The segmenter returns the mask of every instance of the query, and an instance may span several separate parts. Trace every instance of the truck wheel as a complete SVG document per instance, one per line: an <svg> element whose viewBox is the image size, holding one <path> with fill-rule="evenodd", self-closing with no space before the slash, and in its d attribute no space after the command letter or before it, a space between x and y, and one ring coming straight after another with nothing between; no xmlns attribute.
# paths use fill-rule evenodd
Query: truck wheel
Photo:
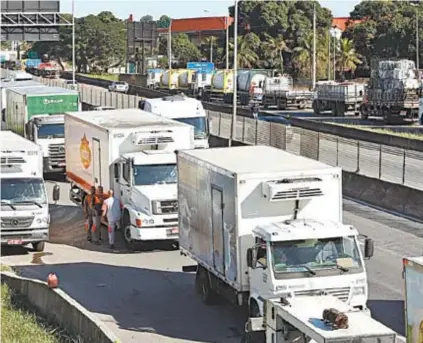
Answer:
<svg viewBox="0 0 423 343"><path fill-rule="evenodd" d="M130 250L135 250L135 243L133 239L132 241L130 229L131 228L129 215L128 212L124 212L124 214L122 220L122 234L123 234L126 245Z"/></svg>
<svg viewBox="0 0 423 343"><path fill-rule="evenodd" d="M312 104L312 106L314 114L319 115L320 113L320 109L319 102L316 100L314 100Z"/></svg>
<svg viewBox="0 0 423 343"><path fill-rule="evenodd" d="M336 105L337 103L337 116L344 117L345 115L346 110L346 106L345 104L341 102L337 102Z"/></svg>
<svg viewBox="0 0 423 343"><path fill-rule="evenodd" d="M40 252L44 251L45 246L45 242L39 242L35 243L32 243L33 248L36 252Z"/></svg>
<svg viewBox="0 0 423 343"><path fill-rule="evenodd" d="M366 120L368 119L369 115L369 113L368 106L364 104L363 103L360 107L361 119Z"/></svg>
<svg viewBox="0 0 423 343"><path fill-rule="evenodd" d="M203 302L207 305L212 305L216 304L217 300L217 297L215 293L211 288L210 284L209 279L207 276L207 272L203 268L199 266L197 271L196 278L195 283L196 281L196 289L200 296Z"/></svg>
<svg viewBox="0 0 423 343"><path fill-rule="evenodd" d="M337 115L337 104L336 102L332 102L330 103L331 107L331 112L332 116L336 117Z"/></svg>

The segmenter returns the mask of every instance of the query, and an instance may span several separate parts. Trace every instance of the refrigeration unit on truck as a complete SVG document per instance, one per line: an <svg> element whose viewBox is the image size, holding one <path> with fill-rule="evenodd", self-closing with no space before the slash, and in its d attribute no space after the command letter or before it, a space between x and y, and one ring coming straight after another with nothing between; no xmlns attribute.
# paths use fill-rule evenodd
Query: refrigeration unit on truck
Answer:
<svg viewBox="0 0 423 343"><path fill-rule="evenodd" d="M306 91L294 90L293 81L292 77L288 75L281 75L283 76L267 77L264 80L260 81L258 87L262 89L263 96L261 102L265 109L271 106L276 106L278 110L286 110L289 105L295 106L299 109L302 109L306 107L308 101L312 100L312 92Z"/></svg>
<svg viewBox="0 0 423 343"><path fill-rule="evenodd" d="M162 75L164 71L163 69L150 69L148 70L147 71L147 77L146 84L147 88L156 89L160 88L161 78Z"/></svg>
<svg viewBox="0 0 423 343"><path fill-rule="evenodd" d="M250 318L246 325L245 334L241 341L243 343L305 343L311 342L318 343L342 342L395 343L397 336L394 331L362 312L355 309L331 295L310 295L291 298L282 298L266 301L264 318Z"/></svg>
<svg viewBox="0 0 423 343"><path fill-rule="evenodd" d="M238 98L241 105L248 105L251 101L261 103L263 95L263 90L260 86L267 77L273 77L275 72L274 70L268 69L238 69L237 74L237 80Z"/></svg>
<svg viewBox="0 0 423 343"><path fill-rule="evenodd" d="M50 219L48 207L48 201L45 183L43 179L43 173L42 150L40 146L10 131L2 131L0 136L1 158L1 167L0 171L1 185L1 212L0 216L1 226L1 245L25 245L31 243L36 251L44 251L44 242L49 240L49 233Z"/></svg>
<svg viewBox="0 0 423 343"><path fill-rule="evenodd" d="M6 90L7 105L6 114L6 128L29 139L42 147L43 151L44 165L44 173L58 172L60 173L65 171L64 132L64 128L63 113L81 110L81 104L79 94L77 91L66 89L59 87L37 86L27 87L11 88Z"/></svg>
<svg viewBox="0 0 423 343"><path fill-rule="evenodd" d="M331 111L332 116L344 116L347 111L353 111L355 115L358 115L365 95L365 86L364 84L349 82L345 82L343 83L326 83L318 84L313 101L312 105L314 113L318 115L326 111Z"/></svg>
<svg viewBox="0 0 423 343"><path fill-rule="evenodd" d="M92 186L102 185L105 191L112 189L121 202L122 214L121 228L128 247L133 248L134 244L149 241L164 241L175 242L178 238L178 217L176 150L194 148L194 130L192 126L165 118L137 109L118 110L69 113L65 114L66 174L70 184L70 199L80 205Z"/></svg>
<svg viewBox="0 0 423 343"><path fill-rule="evenodd" d="M30 74L23 71L17 70L13 70L1 68L1 81L2 83L6 81L6 80L11 81L28 81L33 80L33 76Z"/></svg>
<svg viewBox="0 0 423 343"><path fill-rule="evenodd" d="M185 123L194 127L194 138L195 148L208 148L209 144L208 140L209 136L209 124L207 116L202 104L201 101L181 95L174 95L172 96L167 96L162 98L146 99L140 101L140 109L152 113L184 123Z"/></svg>
<svg viewBox="0 0 423 343"><path fill-rule="evenodd" d="M406 343L421 343L423 340L423 256L418 257L403 258L403 275L405 283L405 300L404 302L406 331Z"/></svg>
<svg viewBox="0 0 423 343"><path fill-rule="evenodd" d="M233 95L233 76L234 78L233 70L227 69L223 70L216 70L212 76L210 86L205 85L203 92L202 101L209 102L216 101L222 101L225 103L232 103Z"/></svg>
<svg viewBox="0 0 423 343"><path fill-rule="evenodd" d="M342 170L310 159L267 146L246 146L240 147L202 149L178 152L178 184L180 243L181 253L190 257L196 262L197 266L184 266L183 271L196 270L196 287L205 304L212 304L220 295L240 305L249 305L249 317L262 317L264 300L324 293L332 295L354 307L367 313L368 285L364 258L371 258L373 251L373 240L366 238L364 256L359 248L359 233L354 227L342 224Z"/></svg>
<svg viewBox="0 0 423 343"><path fill-rule="evenodd" d="M381 60L375 59L371 61L371 75L365 94L364 100L360 110L362 119L367 119L370 117L382 117L385 123L390 125L401 124L405 122L412 123L418 122L419 118L419 99L422 95L422 80L418 77L419 74L414 61L408 60Z"/></svg>

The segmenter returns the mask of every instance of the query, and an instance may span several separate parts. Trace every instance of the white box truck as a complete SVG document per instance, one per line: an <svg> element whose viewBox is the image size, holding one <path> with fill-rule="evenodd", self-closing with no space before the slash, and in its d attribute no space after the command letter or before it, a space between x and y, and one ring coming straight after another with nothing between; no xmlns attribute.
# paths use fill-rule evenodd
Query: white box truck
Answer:
<svg viewBox="0 0 423 343"><path fill-rule="evenodd" d="M192 126L161 117L138 109L123 109L121 110L97 111L70 113L65 114L66 175L71 184L70 199L76 203L81 203L91 186L103 185L105 193L109 189L113 189L116 196L120 198L122 210L122 230L129 248L133 248L135 243L159 240L174 241L178 239L178 215L176 161L175 151L181 149L194 149L194 135Z"/></svg>
<svg viewBox="0 0 423 343"><path fill-rule="evenodd" d="M408 257L403 259L403 273L405 284L405 299L404 303L405 311L406 335L406 343L419 343L423 342L423 256L418 257Z"/></svg>
<svg viewBox="0 0 423 343"><path fill-rule="evenodd" d="M342 180L341 169L271 147L263 146L236 147L185 151L178 152L178 186L180 243L181 253L190 257L197 262L197 266L184 266L183 271L197 270L196 287L205 303L213 303L219 294L241 305L249 305L249 317L262 317L264 300L290 296L312 295L323 292L335 296L353 307L370 313L366 306L368 291L366 269L363 255L359 248L359 232L349 225L342 225ZM365 244L365 257L370 258L373 252L373 241L367 237Z"/></svg>
<svg viewBox="0 0 423 343"><path fill-rule="evenodd" d="M141 100L139 105L140 109L168 118L191 125L194 129L195 148L209 148L209 124L206 112L203 107L201 101L182 95L175 95L173 96L167 96L162 98L146 99Z"/></svg>
<svg viewBox="0 0 423 343"><path fill-rule="evenodd" d="M48 201L45 183L43 179L43 169L42 150L40 146L10 131L2 131L0 136L1 148L1 168L0 172L1 182L1 212L0 216L1 224L1 245L25 245L31 243L36 251L44 251L44 242L49 240L49 233L50 219L48 205Z"/></svg>

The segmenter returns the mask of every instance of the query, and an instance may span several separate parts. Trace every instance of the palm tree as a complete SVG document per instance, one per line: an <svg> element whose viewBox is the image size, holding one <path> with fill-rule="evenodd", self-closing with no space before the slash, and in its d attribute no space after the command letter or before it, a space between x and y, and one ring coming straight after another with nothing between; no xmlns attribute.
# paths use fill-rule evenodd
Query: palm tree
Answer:
<svg viewBox="0 0 423 343"><path fill-rule="evenodd" d="M217 40L217 37L213 36L209 36L204 39L202 43L210 47L210 62L213 62L213 48L216 44Z"/></svg>
<svg viewBox="0 0 423 343"><path fill-rule="evenodd" d="M252 45L247 36L238 36L238 43L237 60L238 68L253 68L259 59L259 57L256 53L251 45ZM233 40L229 42L230 57L233 61L233 51L234 47Z"/></svg>
<svg viewBox="0 0 423 343"><path fill-rule="evenodd" d="M339 49L337 53L337 66L341 71L343 78L346 70L351 70L353 73L356 69L358 64L361 64L362 62L360 58L361 56L357 53L355 49L354 42L347 38L342 38L339 45Z"/></svg>
<svg viewBox="0 0 423 343"><path fill-rule="evenodd" d="M271 36L267 34L266 33L267 41L265 44L267 55L272 58L276 58L279 57L280 69L280 70L283 74L284 66L284 62L283 53L286 52L291 52L291 49L288 47L287 42L283 36L283 35L279 34L278 36L274 37Z"/></svg>

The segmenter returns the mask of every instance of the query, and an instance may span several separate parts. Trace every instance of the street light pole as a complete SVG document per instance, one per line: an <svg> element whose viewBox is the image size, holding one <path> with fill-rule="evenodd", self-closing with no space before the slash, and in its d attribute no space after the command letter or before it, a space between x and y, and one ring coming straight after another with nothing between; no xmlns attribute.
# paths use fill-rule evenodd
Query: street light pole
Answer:
<svg viewBox="0 0 423 343"><path fill-rule="evenodd" d="M316 85L316 5L314 1L313 14L313 89L315 89Z"/></svg>
<svg viewBox="0 0 423 343"><path fill-rule="evenodd" d="M172 23L172 19L170 19L170 21L168 31L168 58L169 72L172 68L172 38L171 31ZM169 83L170 81L170 72L169 74Z"/></svg>
<svg viewBox="0 0 423 343"><path fill-rule="evenodd" d="M210 37L210 63L213 63L213 37Z"/></svg>
<svg viewBox="0 0 423 343"><path fill-rule="evenodd" d="M417 70L421 69L418 67L420 66L419 61L419 25L418 8L420 7L416 6L416 66Z"/></svg>
<svg viewBox="0 0 423 343"><path fill-rule="evenodd" d="M229 69L229 33L228 16L225 17L226 35L226 69Z"/></svg>
<svg viewBox="0 0 423 343"><path fill-rule="evenodd" d="M234 27L234 50L233 73L233 111L231 133L228 145L230 147L232 146L232 142L236 137L236 125L237 103L237 56L238 46L237 42L238 34L238 0L235 0Z"/></svg>
<svg viewBox="0 0 423 343"><path fill-rule="evenodd" d="M72 84L74 88L75 86L75 64L76 60L75 55L75 10L74 6L75 0L72 0Z"/></svg>

